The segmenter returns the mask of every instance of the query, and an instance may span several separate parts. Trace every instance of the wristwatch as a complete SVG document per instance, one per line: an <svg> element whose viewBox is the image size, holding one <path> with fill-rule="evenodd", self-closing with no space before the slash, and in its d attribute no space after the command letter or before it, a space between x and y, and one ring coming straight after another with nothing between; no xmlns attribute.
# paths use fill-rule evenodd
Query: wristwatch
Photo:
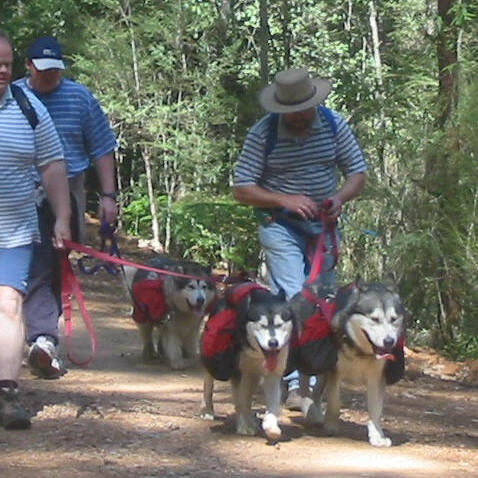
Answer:
<svg viewBox="0 0 478 478"><path fill-rule="evenodd" d="M100 198L107 197L115 201L116 201L117 197L117 193L116 192L113 192L109 193L104 193L100 194Z"/></svg>

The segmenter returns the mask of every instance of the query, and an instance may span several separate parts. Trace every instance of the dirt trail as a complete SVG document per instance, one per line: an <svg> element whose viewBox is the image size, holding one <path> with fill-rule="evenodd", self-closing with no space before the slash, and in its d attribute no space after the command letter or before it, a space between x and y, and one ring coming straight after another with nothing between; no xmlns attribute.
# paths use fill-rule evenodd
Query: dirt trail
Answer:
<svg viewBox="0 0 478 478"><path fill-rule="evenodd" d="M141 363L139 338L129 315L130 306L119 279L102 272L96 276L81 278L99 337L99 351L95 362L85 370L68 363L69 373L60 380L46 381L33 379L25 368L22 383L25 400L34 417L31 431L7 432L0 430L0 477L44 478L137 477L141 478L164 477L214 478L324 477L437 478L478 477L478 387L453 380L441 380L439 376L456 378L463 366L443 361L435 354L415 351L408 359L409 371L405 380L387 390L384 425L394 444L391 449L375 449L366 442L364 395L361 390L347 389L344 395L341 436L333 438L324 436L319 428L305 428L298 412L284 412L285 441L269 446L263 436L245 438L233 434L233 411L228 384L219 384L216 399L218 419L212 423L199 420L198 415L202 384L200 367L180 373L170 371L160 364L146 365ZM80 327L74 331L75 352L84 357L89 349L87 336ZM122 245L123 255L141 260L145 258L131 243ZM256 410L262 411L262 403L259 396Z"/></svg>

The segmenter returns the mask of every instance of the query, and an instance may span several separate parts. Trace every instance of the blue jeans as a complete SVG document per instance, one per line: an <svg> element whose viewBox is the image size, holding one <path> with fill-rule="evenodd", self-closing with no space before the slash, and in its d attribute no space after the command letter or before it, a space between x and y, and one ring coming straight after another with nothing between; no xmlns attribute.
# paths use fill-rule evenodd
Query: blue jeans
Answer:
<svg viewBox="0 0 478 478"><path fill-rule="evenodd" d="M276 222L259 226L259 239L265 254L266 263L269 275L269 285L273 293L277 293L280 289L284 290L288 300L301 290L309 272L310 264L304 253L307 249L309 239L303 234ZM326 242L327 251L324 255L323 260L321 276L331 284L335 284L337 279L335 269L331 267L334 265L334 256L329 252L332 248L332 241L328 236ZM288 383L288 391L299 388L299 374L296 369L284 378ZM317 224L317 235L322 232L320 224ZM315 381L315 377L311 377L311 386ZM338 243L340 235L336 231Z"/></svg>

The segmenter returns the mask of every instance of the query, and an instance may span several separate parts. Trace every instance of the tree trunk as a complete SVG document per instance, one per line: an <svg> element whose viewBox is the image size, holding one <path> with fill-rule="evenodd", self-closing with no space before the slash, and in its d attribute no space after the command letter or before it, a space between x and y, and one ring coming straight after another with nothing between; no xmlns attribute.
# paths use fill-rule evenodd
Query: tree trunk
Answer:
<svg viewBox="0 0 478 478"><path fill-rule="evenodd" d="M442 24L437 39L437 51L439 82L439 87L438 96L441 109L438 119L439 126L443 127L456 107L458 99L458 74L457 65L458 58L457 54L458 36L457 28L453 24L453 19L452 8L457 0L438 0L438 13Z"/></svg>
<svg viewBox="0 0 478 478"><path fill-rule="evenodd" d="M442 253L441 265L438 272L439 312L442 332L446 341L453 340L453 326L459 323L461 316L461 308L457 286L460 282L460 272L453 260L453 256L461 245L457 242L456 235L447 224L454 224L456 214L455 201L459 187L459 173L450 157L454 152L459 150L459 143L451 138L449 125L458 102L458 84L457 53L458 33L453 24L453 16L452 9L457 0L437 0L439 20L441 25L437 38L438 88L438 94L437 101L439 108L437 116L437 126L442 129L449 145L437 151L433 157L428 158L426 169L430 176L426 180L430 190L438 199L442 226L437 227L437 237Z"/></svg>
<svg viewBox="0 0 478 478"><path fill-rule="evenodd" d="M266 85L269 81L269 67L268 62L269 40L268 13L268 0L260 0L259 4L260 24L259 46L260 56L260 72L262 84Z"/></svg>
<svg viewBox="0 0 478 478"><path fill-rule="evenodd" d="M159 218L156 203L154 190L153 173L150 148L144 147L141 150L141 155L143 159L147 181L147 186L152 222L153 248L159 252L164 250L160 240ZM123 7L120 3L119 9L130 35L130 42L132 57L132 63L135 85L136 102L139 110L142 106L141 89L139 65L137 54L137 48L134 29L131 21L132 11L130 1L126 0Z"/></svg>

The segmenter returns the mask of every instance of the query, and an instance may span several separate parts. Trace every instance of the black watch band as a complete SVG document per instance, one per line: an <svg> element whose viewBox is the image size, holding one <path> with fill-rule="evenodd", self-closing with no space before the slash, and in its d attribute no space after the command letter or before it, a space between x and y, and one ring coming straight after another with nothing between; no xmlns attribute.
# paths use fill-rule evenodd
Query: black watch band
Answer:
<svg viewBox="0 0 478 478"><path fill-rule="evenodd" d="M104 193L100 194L100 198L107 197L115 201L116 201L117 197L117 193L116 192L113 192L109 193Z"/></svg>

